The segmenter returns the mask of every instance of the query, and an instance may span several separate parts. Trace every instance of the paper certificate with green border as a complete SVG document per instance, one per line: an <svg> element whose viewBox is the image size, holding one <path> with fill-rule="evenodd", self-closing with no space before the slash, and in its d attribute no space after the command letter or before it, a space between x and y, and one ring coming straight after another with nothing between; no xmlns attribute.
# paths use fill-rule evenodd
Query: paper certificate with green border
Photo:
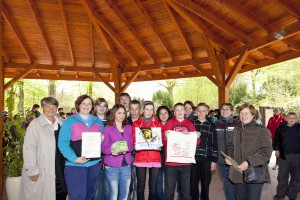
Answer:
<svg viewBox="0 0 300 200"><path fill-rule="evenodd" d="M86 157L87 158L100 158L101 156L101 133L99 132L82 132L82 156Z"/></svg>
<svg viewBox="0 0 300 200"><path fill-rule="evenodd" d="M135 128L136 134L135 149L138 150L160 150L162 146L161 129L160 127L145 128L139 127L137 127Z"/></svg>

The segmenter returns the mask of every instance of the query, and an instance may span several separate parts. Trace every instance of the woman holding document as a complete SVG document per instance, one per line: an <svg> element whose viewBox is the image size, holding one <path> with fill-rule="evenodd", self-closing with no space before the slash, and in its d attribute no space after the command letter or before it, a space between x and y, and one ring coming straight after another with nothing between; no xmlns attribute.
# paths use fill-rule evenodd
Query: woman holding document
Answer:
<svg viewBox="0 0 300 200"><path fill-rule="evenodd" d="M129 125L127 125L127 117L126 110L124 106L120 104L114 105L108 118L107 125L103 132L105 138L102 144L102 151L104 155L105 173L106 179L108 183L109 189L109 200L116 200L118 199L123 200L127 199L129 191L129 187L131 179L131 152L133 151L132 134L132 127Z"/></svg>
<svg viewBox="0 0 300 200"><path fill-rule="evenodd" d="M75 103L77 113L65 120L60 130L58 142L58 146L61 152L66 159L64 174L69 194L70 200L89 200L93 199L96 187L97 180L100 170L101 150L100 152L101 142L100 135L103 130L104 126L101 120L97 117L92 115L94 105L91 97L85 94L78 97Z"/></svg>
<svg viewBox="0 0 300 200"><path fill-rule="evenodd" d="M263 186L264 182L270 182L270 178L267 163L271 156L272 152L272 145L270 133L268 129L256 123L255 118L256 111L253 105L246 103L241 105L239 109L239 117L242 123L235 128L232 136L227 146L226 154L234 160L236 161L237 165L236 166L234 162L227 158L225 158L225 162L229 165L231 165L229 172L229 177L232 182L236 183L236 187L235 191L237 200L256 200L260 199ZM254 176L249 176L246 174L250 171L248 170L256 168L254 174L259 175L256 177L261 177L260 180L254 179L250 180L248 177L252 178ZM258 173L260 169L262 173Z"/></svg>

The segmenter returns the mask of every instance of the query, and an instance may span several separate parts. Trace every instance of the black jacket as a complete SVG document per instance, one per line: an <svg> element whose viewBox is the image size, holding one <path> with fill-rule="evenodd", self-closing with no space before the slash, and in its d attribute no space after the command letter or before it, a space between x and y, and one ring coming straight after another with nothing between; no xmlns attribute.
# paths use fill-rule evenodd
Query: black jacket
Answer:
<svg viewBox="0 0 300 200"><path fill-rule="evenodd" d="M286 132L287 122L285 121L286 122L282 122L276 130L274 139L273 148L276 151L280 150L279 151L280 155L279 157L283 159L286 159L285 154L285 146L286 144L284 138ZM299 138L300 136L300 125L298 122L295 126L299 127Z"/></svg>

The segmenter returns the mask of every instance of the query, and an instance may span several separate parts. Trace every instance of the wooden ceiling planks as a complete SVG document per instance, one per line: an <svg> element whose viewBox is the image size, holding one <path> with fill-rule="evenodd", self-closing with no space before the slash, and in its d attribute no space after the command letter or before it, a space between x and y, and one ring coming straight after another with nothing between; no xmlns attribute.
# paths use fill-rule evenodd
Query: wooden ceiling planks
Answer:
<svg viewBox="0 0 300 200"><path fill-rule="evenodd" d="M4 0L3 47L2 55L6 64L4 69L5 77L15 78L18 71L32 68L23 78L45 78L70 80L72 76L76 80L86 80L103 81L107 84L118 76L126 87L133 81L141 81L185 77L191 77L207 75L217 85L221 80L219 71L215 71L220 64L218 58L219 54L226 55L227 69L238 69L232 71L227 83L231 82L235 74L265 65L297 57L300 51L300 26L299 17L300 3L296 0L222 0L218 1L202 0L185 1L181 0L87 0L76 1L72 0L44 0L36 1L30 0L26 3L20 0ZM121 75L112 74L111 56L117 61L117 69ZM282 41L275 39L274 34L281 30L285 31ZM204 33L208 38L211 44L207 43L202 39ZM247 46L247 53L242 52ZM253 45L248 46L253 39ZM162 63L165 67L161 68Z"/></svg>

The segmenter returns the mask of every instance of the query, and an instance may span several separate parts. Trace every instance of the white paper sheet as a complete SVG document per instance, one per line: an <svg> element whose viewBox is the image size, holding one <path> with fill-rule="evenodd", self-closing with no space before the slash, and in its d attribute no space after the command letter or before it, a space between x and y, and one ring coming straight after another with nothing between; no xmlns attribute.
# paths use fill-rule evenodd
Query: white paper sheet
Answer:
<svg viewBox="0 0 300 200"><path fill-rule="evenodd" d="M82 156L84 156L87 158L100 158L101 156L101 133L99 132L82 132Z"/></svg>

